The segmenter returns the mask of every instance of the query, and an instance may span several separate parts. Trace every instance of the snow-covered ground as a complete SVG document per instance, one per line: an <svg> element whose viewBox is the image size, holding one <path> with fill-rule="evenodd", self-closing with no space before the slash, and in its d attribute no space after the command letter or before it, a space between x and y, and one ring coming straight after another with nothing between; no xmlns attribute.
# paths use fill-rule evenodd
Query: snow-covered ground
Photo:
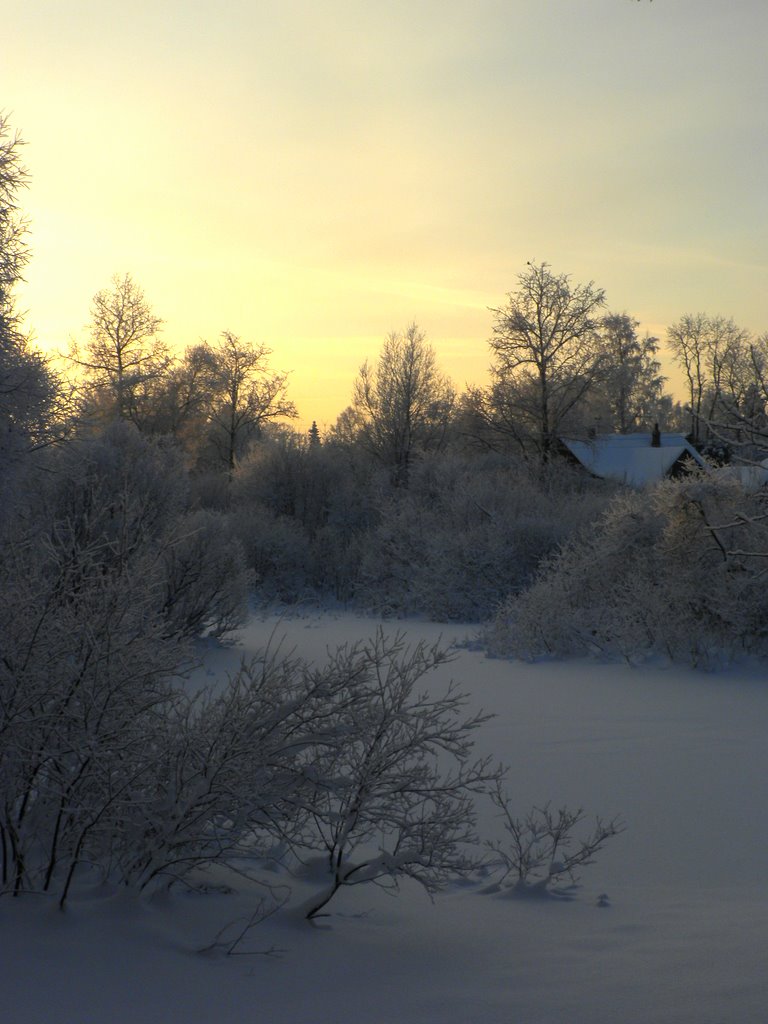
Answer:
<svg viewBox="0 0 768 1024"><path fill-rule="evenodd" d="M4 900L0 905L0 1020L15 1024L254 1024L347 1024L503 1022L507 1024L676 1024L743 1024L768 1020L768 681L759 670L707 675L684 670L569 662L528 665L484 658L483 653L463 648L429 686L457 679L476 704L497 715L478 735L479 753L492 753L510 766L509 789L519 811L548 800L609 818L619 813L628 825L583 872L582 886L572 901L518 899L482 893L479 885L459 886L431 902L418 887L407 885L395 900L369 886L342 892L329 907L332 915L313 927L283 911L251 933L251 955L223 958L199 953L225 924L248 912L250 893L177 895L143 905L122 898L79 900L63 915L41 902ZM235 666L243 653L283 637L283 650L321 661L327 648L372 635L377 622L349 614L253 619L232 648L209 649L200 679L214 680ZM409 639L463 640L471 629L409 622L386 626L407 630ZM501 835L491 804L480 813L483 832Z"/></svg>

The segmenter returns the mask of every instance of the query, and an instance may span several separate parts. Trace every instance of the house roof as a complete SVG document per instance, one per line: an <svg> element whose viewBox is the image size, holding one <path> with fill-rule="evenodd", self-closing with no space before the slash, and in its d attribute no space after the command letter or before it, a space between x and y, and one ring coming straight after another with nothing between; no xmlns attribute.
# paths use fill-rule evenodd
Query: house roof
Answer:
<svg viewBox="0 0 768 1024"><path fill-rule="evenodd" d="M651 446L651 433L635 433L626 435L610 434L597 435L587 441L562 438L562 442L575 458L594 476L619 482L635 487L641 487L658 481L667 476L682 457L687 456L704 469L707 463L681 433L661 433L659 447Z"/></svg>

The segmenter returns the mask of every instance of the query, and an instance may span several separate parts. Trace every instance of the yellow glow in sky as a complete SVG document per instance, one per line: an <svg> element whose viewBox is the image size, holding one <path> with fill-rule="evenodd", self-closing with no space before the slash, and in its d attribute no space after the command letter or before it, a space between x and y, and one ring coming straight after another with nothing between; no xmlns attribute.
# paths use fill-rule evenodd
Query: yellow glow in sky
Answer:
<svg viewBox="0 0 768 1024"><path fill-rule="evenodd" d="M0 70L0 104L24 136L32 184L25 198L34 253L20 297L39 345L55 352L84 330L91 297L117 273L131 272L165 323L164 337L178 349L229 330L273 349L273 367L292 371L290 391L303 423L329 424L350 400L353 377L390 331L417 320L458 388L485 380L492 306L501 305L527 259L547 260L555 270L606 288L610 309L629 312L656 335L685 312L728 315L757 333L768 329L768 112L764 50L768 29L765 0L657 0L653 3L624 0L390 0L228 0L44 1L16 5L3 19L6 40Z"/></svg>

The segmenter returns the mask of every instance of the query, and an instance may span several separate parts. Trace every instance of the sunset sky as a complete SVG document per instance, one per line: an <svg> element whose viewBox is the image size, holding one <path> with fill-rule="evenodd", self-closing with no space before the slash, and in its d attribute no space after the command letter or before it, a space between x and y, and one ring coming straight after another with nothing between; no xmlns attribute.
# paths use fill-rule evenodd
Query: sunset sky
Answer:
<svg viewBox="0 0 768 1024"><path fill-rule="evenodd" d="M40 348L63 351L70 337L83 336L91 298L116 273L131 272L165 323L164 338L178 349L229 330L273 349L273 367L292 371L290 392L304 423L330 424L350 399L354 375L365 357L375 358L385 334L417 320L458 388L485 380L491 317L529 258L605 288L611 310L630 313L655 335L686 312L722 313L758 334L768 329L768 9L766 0L186 0L24 0L3 13L0 106L24 136L32 186L23 198L34 252L19 299Z"/></svg>

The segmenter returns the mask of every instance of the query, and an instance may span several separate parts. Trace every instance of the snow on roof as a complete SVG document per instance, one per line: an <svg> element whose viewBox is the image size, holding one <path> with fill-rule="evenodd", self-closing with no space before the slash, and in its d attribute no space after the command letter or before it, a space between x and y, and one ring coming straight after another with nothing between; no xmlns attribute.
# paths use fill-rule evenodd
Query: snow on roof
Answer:
<svg viewBox="0 0 768 1024"><path fill-rule="evenodd" d="M659 447L651 446L651 433L597 435L588 441L562 438L562 442L580 463L595 476L620 482L633 487L641 487L663 479L682 456L687 455L702 467L706 466L705 461L680 433L661 433Z"/></svg>

